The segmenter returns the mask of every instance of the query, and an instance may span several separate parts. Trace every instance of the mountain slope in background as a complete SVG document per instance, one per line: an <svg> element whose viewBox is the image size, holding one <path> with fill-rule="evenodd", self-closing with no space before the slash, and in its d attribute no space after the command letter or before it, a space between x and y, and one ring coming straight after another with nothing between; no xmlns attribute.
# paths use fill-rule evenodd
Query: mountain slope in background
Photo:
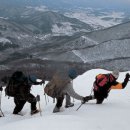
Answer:
<svg viewBox="0 0 130 130"><path fill-rule="evenodd" d="M82 22L76 19L70 18L63 15L57 12L47 11L45 12L36 12L32 14L29 14L28 17L26 13L26 17L22 16L23 17L19 19L18 23L20 23L25 26L29 29L33 29L33 27L37 29L36 31L32 30L34 32L40 33L45 34L43 33L47 34L52 33L55 35L59 33L60 35L60 33L65 35L67 32L68 34L70 33L71 35L75 33L75 32L84 31L89 31L89 32L95 29L92 28L94 27L89 26L89 25Z"/></svg>
<svg viewBox="0 0 130 130"><path fill-rule="evenodd" d="M101 43L112 40L116 40L121 39L119 40L128 39L130 38L129 32L130 34L130 27L129 29L130 23L130 22L128 22L126 23L114 26L110 28L98 31L92 32L87 35L88 37L93 39L100 43Z"/></svg>
<svg viewBox="0 0 130 130"><path fill-rule="evenodd" d="M0 64L5 64L7 62L21 58L26 58L30 56L31 55L27 52L23 53L22 49L29 48L32 46L36 46L40 44L41 45L43 44L43 40L40 39L34 36L32 32L25 27L23 27L16 23L5 19L0 18L0 51L1 49L0 54L1 58L0 59Z"/></svg>
<svg viewBox="0 0 130 130"><path fill-rule="evenodd" d="M73 66L77 66L79 72L83 72L87 70L99 67L110 70L114 69L118 69L122 71L129 69L130 60L129 59L129 52L130 44L129 46L130 38L129 34L130 32L129 25L130 27L130 22L120 24L119 23L126 20L126 16L124 16L124 13L119 15L111 17L108 10L101 10L98 12L92 8L86 9L90 14L99 18L105 21L111 21L112 19L112 24L113 27L105 29L94 31L96 29L100 29L106 27L98 21L91 19L89 22L90 17L84 17L87 15L83 15L79 18L77 18L77 13L75 17L74 9L70 7L61 9L53 10L55 8L49 8L43 5L43 1L39 0L35 6L36 1L32 0L28 1L10 0L11 4L9 7L8 1L1 1L0 8L0 48L1 52L0 53L1 58L0 61L0 70L8 72L21 68L26 71L29 69L29 71L36 70L35 73L41 74L40 69L47 71L46 68L52 68L54 72L58 69L56 65L61 66L58 68L64 68L65 70ZM72 1L62 1L58 3L59 5L63 3L66 5L71 5L75 1L71 0ZM76 11L79 10L79 16L81 15L80 10L86 10L80 6ZM68 10L70 14L64 15ZM114 18L117 22L113 24ZM113 26L118 23L119 24L120 25ZM81 19L83 17L87 20ZM1 76L4 72L1 72ZM48 63L48 65L44 63ZM106 15L106 17L103 16Z"/></svg>
<svg viewBox="0 0 130 130"><path fill-rule="evenodd" d="M94 30L94 28L88 24L81 21L77 19L64 16L64 15L58 12L51 11L47 9L47 8L43 6L37 7L33 7L27 6L29 7L13 8L5 9L7 8L1 8L0 15L2 17L7 18L16 23L19 24L24 27L24 26L34 33L35 34L43 34L66 35L71 35L75 33L76 32L84 31L86 32Z"/></svg>
<svg viewBox="0 0 130 130"><path fill-rule="evenodd" d="M118 24L129 21L130 20L130 16L127 16L125 12L121 12L112 10L99 9L91 8L77 8L79 9L74 9L66 11L65 14L67 16L73 18L79 19L79 20L84 22L92 26L96 29L101 29L111 27Z"/></svg>
<svg viewBox="0 0 130 130"><path fill-rule="evenodd" d="M122 58L129 58L129 51L130 43L129 45L130 35L129 37L130 30L129 25L130 27L130 22L127 23L118 25L107 29L96 31L89 33L85 34L81 34L68 37L59 37L59 38L55 37L52 39L49 39L50 42L52 40L52 47L48 48L49 49L44 50L43 54L43 58L46 54L51 58L54 60L55 59L65 60L65 59L61 58L58 58L63 54L66 58L66 60L74 60L74 55L77 57L75 54L77 53L78 56L78 52L79 54L79 58L84 59L85 62L97 61ZM59 40L61 38L63 41L61 45L60 43L62 42ZM65 41L64 42L64 38L69 39ZM42 54L40 52L40 56L41 55L42 58ZM68 56L71 59L67 59ZM59 52L61 54L58 56ZM84 53L82 54L80 56L80 53ZM86 60L83 58L86 57ZM55 41L56 39L57 38L57 41ZM54 46L54 50L53 48Z"/></svg>
<svg viewBox="0 0 130 130"><path fill-rule="evenodd" d="M7 53L9 51L6 51L6 56L6 58L4 54L3 59L1 59L1 66L3 69L3 65L9 69L9 70L20 69L20 65L24 70L30 69L38 71L41 69L45 72L48 67L52 69L53 71L59 69L52 63L48 61L50 61L57 62L58 66L60 66L66 70L70 67L74 66L82 72L86 70L89 70L95 68L103 68L108 70L119 69L120 71L124 71L129 70L130 58L129 50L130 48L130 43L129 45L130 40L129 36L130 28L129 29L130 22L127 23L118 25L107 29L96 31L89 33L78 33L72 36L54 36L46 38L43 43L36 44L27 48L22 48L19 52L23 55L27 54L24 57L20 55L15 52L14 52L10 55L8 55L12 53ZM49 66L44 65L44 61L49 64L47 65ZM22 67L21 63L24 63ZM43 77L48 74L47 72L44 76ZM39 61L36 60L39 59ZM77 63L77 68L76 66Z"/></svg>

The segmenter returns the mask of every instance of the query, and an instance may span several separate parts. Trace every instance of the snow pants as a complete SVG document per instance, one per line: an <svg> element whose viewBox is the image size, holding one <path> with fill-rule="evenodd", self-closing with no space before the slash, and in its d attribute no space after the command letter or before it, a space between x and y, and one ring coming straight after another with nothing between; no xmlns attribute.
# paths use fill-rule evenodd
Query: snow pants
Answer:
<svg viewBox="0 0 130 130"><path fill-rule="evenodd" d="M35 97L31 94L29 94L29 100L23 100L20 99L16 97L14 97L15 108L14 109L13 114L18 114L23 108L26 102L29 102L31 105L31 111L33 111L37 109L36 106L36 101L33 101L33 100ZM31 102L30 100L31 98L32 100Z"/></svg>

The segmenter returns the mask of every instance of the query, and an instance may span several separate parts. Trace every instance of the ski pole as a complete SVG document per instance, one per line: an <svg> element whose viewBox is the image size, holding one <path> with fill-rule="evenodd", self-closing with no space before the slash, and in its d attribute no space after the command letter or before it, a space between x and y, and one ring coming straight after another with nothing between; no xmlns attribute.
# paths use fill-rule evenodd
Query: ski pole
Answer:
<svg viewBox="0 0 130 130"><path fill-rule="evenodd" d="M73 104L75 101L73 97L73 99Z"/></svg>
<svg viewBox="0 0 130 130"><path fill-rule="evenodd" d="M46 105L47 105L47 101L46 94L44 93Z"/></svg>
<svg viewBox="0 0 130 130"><path fill-rule="evenodd" d="M1 104L2 92L2 86L0 86L0 107L1 109Z"/></svg>
<svg viewBox="0 0 130 130"><path fill-rule="evenodd" d="M78 107L76 111L78 111L80 108L84 103L80 103L82 104Z"/></svg>
<svg viewBox="0 0 130 130"><path fill-rule="evenodd" d="M93 92L93 88L95 87L92 87L90 95L91 96Z"/></svg>
<svg viewBox="0 0 130 130"><path fill-rule="evenodd" d="M37 95L37 99L39 106L40 116L42 116L40 103L40 95Z"/></svg>
<svg viewBox="0 0 130 130"><path fill-rule="evenodd" d="M45 98L46 106L47 104L47 97L45 91L44 93ZM43 91L44 89L44 84L43 86Z"/></svg>
<svg viewBox="0 0 130 130"><path fill-rule="evenodd" d="M49 103L49 99L47 95L47 99Z"/></svg>
<svg viewBox="0 0 130 130"><path fill-rule="evenodd" d="M0 111L2 115L2 117L4 117L4 113L2 111L0 107Z"/></svg>
<svg viewBox="0 0 130 130"><path fill-rule="evenodd" d="M4 115L3 111L2 113L1 104L2 94L2 90L3 90L2 86L0 86L0 92L1 90L0 95L0 111L2 115L3 117Z"/></svg>

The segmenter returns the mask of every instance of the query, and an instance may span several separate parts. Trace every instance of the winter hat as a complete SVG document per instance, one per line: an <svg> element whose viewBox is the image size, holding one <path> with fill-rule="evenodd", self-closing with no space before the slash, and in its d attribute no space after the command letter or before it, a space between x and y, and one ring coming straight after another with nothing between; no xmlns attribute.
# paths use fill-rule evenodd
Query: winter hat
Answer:
<svg viewBox="0 0 130 130"><path fill-rule="evenodd" d="M113 70L112 73L113 76L117 79L119 76L119 70Z"/></svg>
<svg viewBox="0 0 130 130"><path fill-rule="evenodd" d="M25 76L23 72L21 71L15 71L12 75L12 79L19 82L23 82L25 80Z"/></svg>
<svg viewBox="0 0 130 130"><path fill-rule="evenodd" d="M68 71L68 75L71 79L75 79L78 75L75 69L71 69Z"/></svg>
<svg viewBox="0 0 130 130"><path fill-rule="evenodd" d="M29 80L34 83L37 82L37 77L34 75L29 75Z"/></svg>

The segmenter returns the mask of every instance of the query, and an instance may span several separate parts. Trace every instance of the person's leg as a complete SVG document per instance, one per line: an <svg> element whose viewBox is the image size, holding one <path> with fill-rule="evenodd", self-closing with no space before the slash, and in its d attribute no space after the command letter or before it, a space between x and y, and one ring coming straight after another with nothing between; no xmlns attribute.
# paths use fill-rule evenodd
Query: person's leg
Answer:
<svg viewBox="0 0 130 130"><path fill-rule="evenodd" d="M104 94L101 90L101 92L94 91L94 95L97 101L96 100L96 104L102 104L104 100L105 99Z"/></svg>
<svg viewBox="0 0 130 130"><path fill-rule="evenodd" d="M97 99L96 105L97 104L102 104L104 100L104 98L100 98L102 99Z"/></svg>
<svg viewBox="0 0 130 130"><path fill-rule="evenodd" d="M64 96L57 98L57 102L56 105L59 109L61 107L64 99Z"/></svg>
<svg viewBox="0 0 130 130"><path fill-rule="evenodd" d="M59 112L60 110L60 106L61 108L64 98L64 96L63 96L61 97L60 97L56 99L57 101L56 105L53 111L53 113Z"/></svg>
<svg viewBox="0 0 130 130"><path fill-rule="evenodd" d="M26 101L24 100L19 100L16 98L14 98L14 102L16 106L15 107L13 113L13 114L17 114L22 110L24 105L25 105Z"/></svg>
<svg viewBox="0 0 130 130"><path fill-rule="evenodd" d="M35 113L39 112L39 109L38 111L36 105L37 101L35 100L35 96L30 93L28 97L28 100L27 100L31 105L31 114L35 114Z"/></svg>
<svg viewBox="0 0 130 130"><path fill-rule="evenodd" d="M74 103L71 103L71 98L67 93L66 96L66 103L65 107L68 108L69 107L73 107L74 105Z"/></svg>

